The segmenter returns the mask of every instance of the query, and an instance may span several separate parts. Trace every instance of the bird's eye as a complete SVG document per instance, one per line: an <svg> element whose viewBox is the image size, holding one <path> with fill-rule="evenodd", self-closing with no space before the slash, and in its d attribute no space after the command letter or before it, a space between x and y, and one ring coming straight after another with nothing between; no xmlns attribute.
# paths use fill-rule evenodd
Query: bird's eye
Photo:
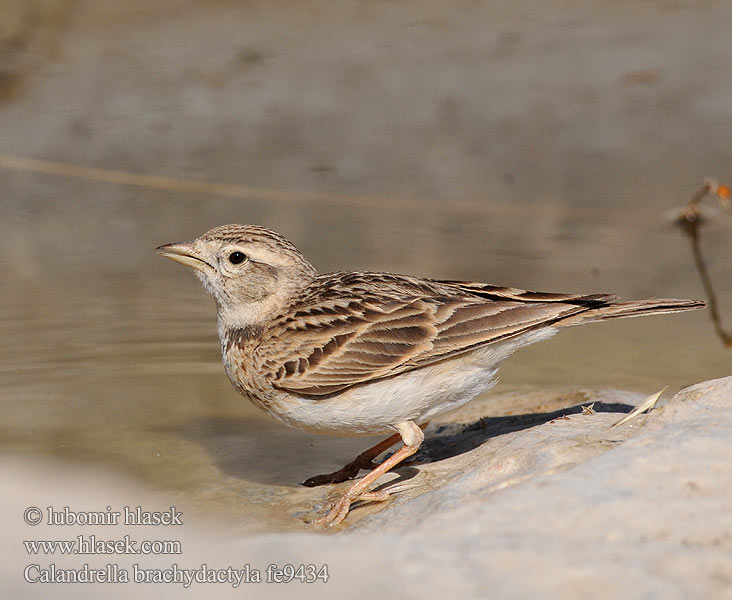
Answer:
<svg viewBox="0 0 732 600"><path fill-rule="evenodd" d="M229 261L233 264L239 264L246 260L247 256L243 253L238 251L233 251L229 256Z"/></svg>

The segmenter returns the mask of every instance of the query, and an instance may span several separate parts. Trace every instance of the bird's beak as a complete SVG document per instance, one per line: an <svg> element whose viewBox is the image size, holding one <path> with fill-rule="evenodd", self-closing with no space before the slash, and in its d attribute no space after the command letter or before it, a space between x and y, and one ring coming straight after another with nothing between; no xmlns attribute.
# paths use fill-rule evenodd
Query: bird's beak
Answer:
<svg viewBox="0 0 732 600"><path fill-rule="evenodd" d="M160 255L168 258L186 266L191 267L198 270L202 270L207 264L199 255L195 249L193 242L180 242L176 243L166 244L156 248L156 252Z"/></svg>

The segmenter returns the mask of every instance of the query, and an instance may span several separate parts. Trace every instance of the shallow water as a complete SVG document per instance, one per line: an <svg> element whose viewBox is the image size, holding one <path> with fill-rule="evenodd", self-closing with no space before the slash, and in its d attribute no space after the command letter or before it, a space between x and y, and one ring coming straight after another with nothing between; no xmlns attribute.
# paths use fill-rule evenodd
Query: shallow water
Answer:
<svg viewBox="0 0 732 600"><path fill-rule="evenodd" d="M348 53L360 43L340 34L299 54L318 18L277 25L263 17L212 9L205 27L194 8L162 20L121 19L109 38L100 24L120 17L88 9L55 33L54 49L32 46L28 63L19 62L24 85L0 110L0 153L145 174L251 186L242 197L139 186L3 168L0 210L0 281L0 336L1 452L90 463L133 475L137 480L209 512L236 514L241 530L300 527L276 506L306 477L341 466L368 441L320 437L291 430L263 416L232 390L220 364L213 303L189 272L154 255L156 245L195 237L212 226L236 221L266 225L288 236L321 271L348 269L385 270L439 278L476 280L543 291L618 293L624 298L705 296L686 236L670 222L669 213L686 202L703 178L729 166L729 138L717 122L715 95L706 104L697 102L698 65L659 58L652 41L711 37L709 27L672 15L654 32L638 31L631 48L651 62L661 60L661 87L621 85L626 43L613 18L598 25L603 41L590 49L599 62L619 51L617 63L580 67L586 78L580 88L563 66L583 38L562 35L586 31L593 19L559 20L538 28L518 14L503 14L504 24L518 36L497 36L511 63L495 55L487 72L473 50L494 43L436 8L429 20L388 31L377 13L352 21L339 12L345 31L380 34L403 50L403 62ZM692 313L613 322L573 329L515 355L502 368L500 386L627 388L649 393L731 374L732 353L716 336L706 310ZM732 327L732 217L721 213L703 226L702 243L723 319ZM448 30L427 62L419 55L421 29L439 24ZM246 68L219 58L251 43L263 53L260 61L250 52ZM256 30L284 26L308 36L284 39L258 37ZM183 51L193 30L212 43L193 57ZM213 24L241 27L246 39L224 36ZM732 78L724 73L715 72L718 93ZM702 44L699 51L714 58L720 46ZM436 86L432 100L419 96L430 81ZM664 73L675 83L675 96L664 89ZM176 80L171 64L192 69ZM323 64L321 59L335 54L345 63ZM130 56L144 75L126 70ZM666 126L676 121L680 145ZM373 100L374 89L383 91L384 105ZM556 26L556 44L543 44ZM299 64L297 77L281 65ZM349 75L345 84L332 73ZM323 88L313 89L308 74Z"/></svg>

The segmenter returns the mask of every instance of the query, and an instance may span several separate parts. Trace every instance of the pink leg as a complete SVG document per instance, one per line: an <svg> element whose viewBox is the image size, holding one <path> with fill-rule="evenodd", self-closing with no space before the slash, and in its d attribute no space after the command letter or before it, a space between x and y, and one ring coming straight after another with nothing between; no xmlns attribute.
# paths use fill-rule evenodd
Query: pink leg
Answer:
<svg viewBox="0 0 732 600"><path fill-rule="evenodd" d="M385 491L377 492L366 492L367 488L382 475L410 456L416 453L424 438L423 430L412 421L406 421L395 425L404 444L399 450L352 486L338 501L327 515L312 522L315 524L329 526L335 525L343 521L348 513L353 502L360 499L372 501L380 501L385 500L389 497L389 493ZM390 440L384 440L383 444Z"/></svg>
<svg viewBox="0 0 732 600"><path fill-rule="evenodd" d="M339 470L332 473L315 476L304 481L301 485L308 487L313 487L333 483L340 483L356 477L361 469L375 468L375 466L372 461L380 454L398 442L402 437L398 434L394 434L358 455L353 461L349 463Z"/></svg>

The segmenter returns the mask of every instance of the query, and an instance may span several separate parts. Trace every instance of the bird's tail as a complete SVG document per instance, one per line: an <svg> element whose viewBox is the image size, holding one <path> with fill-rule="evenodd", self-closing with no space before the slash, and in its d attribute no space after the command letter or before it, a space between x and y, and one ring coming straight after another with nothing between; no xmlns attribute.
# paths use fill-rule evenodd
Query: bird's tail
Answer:
<svg viewBox="0 0 732 600"><path fill-rule="evenodd" d="M555 323L556 326L569 326L616 318L625 318L656 314L673 313L702 308L706 306L705 301L684 299L648 299L636 301L615 302L591 308L580 313L570 316Z"/></svg>

